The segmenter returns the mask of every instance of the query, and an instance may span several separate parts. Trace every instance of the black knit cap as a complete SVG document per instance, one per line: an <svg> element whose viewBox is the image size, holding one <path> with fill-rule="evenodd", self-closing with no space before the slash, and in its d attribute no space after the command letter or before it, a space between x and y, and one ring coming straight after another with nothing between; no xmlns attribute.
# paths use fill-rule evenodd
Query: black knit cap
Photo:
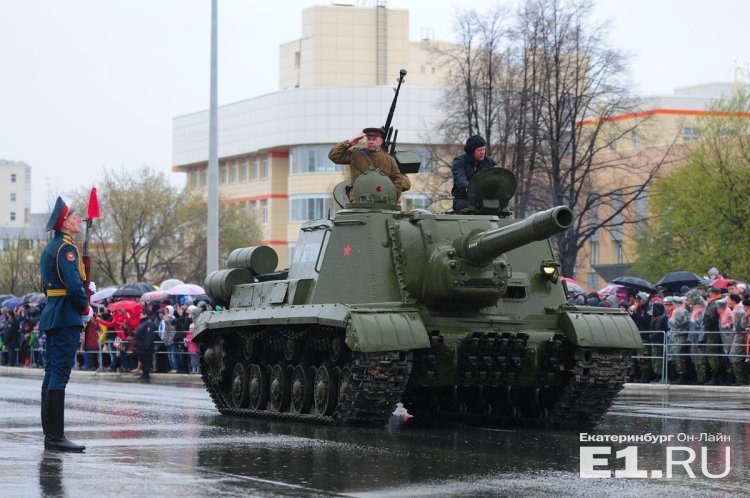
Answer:
<svg viewBox="0 0 750 498"><path fill-rule="evenodd" d="M467 154L473 154L475 150L481 147L486 146L486 142L482 136L478 135L471 135L467 140L464 149Z"/></svg>

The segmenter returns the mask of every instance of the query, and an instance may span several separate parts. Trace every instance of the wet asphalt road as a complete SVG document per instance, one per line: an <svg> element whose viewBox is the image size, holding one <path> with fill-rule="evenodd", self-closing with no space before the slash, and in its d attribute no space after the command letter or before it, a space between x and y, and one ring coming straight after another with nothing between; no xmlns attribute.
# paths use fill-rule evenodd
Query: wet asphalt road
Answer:
<svg viewBox="0 0 750 498"><path fill-rule="evenodd" d="M597 429L591 435L674 435L673 443L582 443L578 431L545 431L525 429L485 429L456 424L439 427L414 427L397 417L384 429L340 428L233 418L219 415L198 381L177 383L174 378L146 385L128 381L95 380L90 376L75 376L67 390L66 435L88 447L84 454L45 453L39 419L39 377L33 372L1 368L0 402L2 496L264 496L560 496L745 495L750 485L750 389L725 387L720 392L626 388ZM637 469L667 476L667 446L691 446L697 457L689 466L696 478L689 477L683 465L672 466L674 477L587 479L581 478L581 446L608 446L612 454L592 470L621 470L630 459L614 453L635 445ZM677 442L678 434L699 436L703 432L728 438L725 442ZM725 447L730 447L729 472L724 478L708 478L705 474L719 475L726 468ZM702 470L701 446L706 446L706 472ZM672 450L679 461L688 455L687 450Z"/></svg>

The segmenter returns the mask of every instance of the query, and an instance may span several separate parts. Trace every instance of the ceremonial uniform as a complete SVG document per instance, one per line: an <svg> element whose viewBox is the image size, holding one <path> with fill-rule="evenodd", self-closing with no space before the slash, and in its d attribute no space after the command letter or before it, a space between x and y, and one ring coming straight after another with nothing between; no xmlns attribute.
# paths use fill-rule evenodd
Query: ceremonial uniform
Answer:
<svg viewBox="0 0 750 498"><path fill-rule="evenodd" d="M66 219L74 214L58 196L57 202L47 226L47 230L55 230L54 236L44 249L40 259L40 269L44 291L47 297L47 303L42 312L39 323L39 330L46 332L46 346L44 351L45 373L42 385L42 422L45 434L45 448L69 451L83 451L84 447L68 441L63 435L65 389L68 382L86 316L90 314L90 308L82 283L85 279L85 272L78 251L70 235L61 230ZM76 216L76 233L80 221Z"/></svg>
<svg viewBox="0 0 750 498"><path fill-rule="evenodd" d="M403 190L402 176L398 165L393 157L381 149L375 150L353 146L347 139L335 145L330 151L328 156L331 161L337 164L350 164L351 181L352 185L361 174L368 171L377 171L389 177L395 187L397 199ZM377 135L382 139L384 137L381 129L367 128L363 132L369 136Z"/></svg>

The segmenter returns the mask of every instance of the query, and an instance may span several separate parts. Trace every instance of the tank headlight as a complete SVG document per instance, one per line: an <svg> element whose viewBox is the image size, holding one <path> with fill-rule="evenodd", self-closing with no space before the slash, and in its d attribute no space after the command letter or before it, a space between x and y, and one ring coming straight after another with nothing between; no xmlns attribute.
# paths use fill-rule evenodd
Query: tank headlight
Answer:
<svg viewBox="0 0 750 498"><path fill-rule="evenodd" d="M548 280L554 284L556 284L559 279L560 275L559 269L561 265L555 261L543 261L540 266L540 271L543 277Z"/></svg>

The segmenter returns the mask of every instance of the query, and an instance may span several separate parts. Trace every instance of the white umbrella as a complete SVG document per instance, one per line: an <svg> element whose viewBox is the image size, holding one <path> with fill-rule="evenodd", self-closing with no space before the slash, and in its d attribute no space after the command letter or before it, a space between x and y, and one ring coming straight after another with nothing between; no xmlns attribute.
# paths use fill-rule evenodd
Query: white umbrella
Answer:
<svg viewBox="0 0 750 498"><path fill-rule="evenodd" d="M185 284L184 283L184 282L178 279L172 278L163 281L159 286L159 290L164 291L168 291L176 286Z"/></svg>
<svg viewBox="0 0 750 498"><path fill-rule="evenodd" d="M90 298L91 303L98 303L102 301L111 297L118 289L118 287L107 287L99 290L94 294Z"/></svg>
<svg viewBox="0 0 750 498"><path fill-rule="evenodd" d="M193 296L198 295L205 294L203 287L195 284L182 284L173 287L167 292L171 295L186 295Z"/></svg>

